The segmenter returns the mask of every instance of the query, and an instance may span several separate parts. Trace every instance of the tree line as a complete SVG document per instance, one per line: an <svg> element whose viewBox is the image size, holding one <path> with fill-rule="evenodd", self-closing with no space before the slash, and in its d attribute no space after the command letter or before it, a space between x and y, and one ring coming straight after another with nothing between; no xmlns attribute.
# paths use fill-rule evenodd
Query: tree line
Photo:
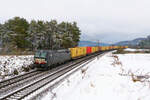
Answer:
<svg viewBox="0 0 150 100"><path fill-rule="evenodd" d="M37 20L39 21L33 20L32 19L29 23L26 19L18 17L13 17L15 18L10 19L3 24L0 24L0 42L2 47L10 47L22 49L26 49L33 50L33 51L39 49L57 49L68 48L77 46L80 38L81 33L78 26L76 22L63 22L59 23L55 20L47 21Z"/></svg>

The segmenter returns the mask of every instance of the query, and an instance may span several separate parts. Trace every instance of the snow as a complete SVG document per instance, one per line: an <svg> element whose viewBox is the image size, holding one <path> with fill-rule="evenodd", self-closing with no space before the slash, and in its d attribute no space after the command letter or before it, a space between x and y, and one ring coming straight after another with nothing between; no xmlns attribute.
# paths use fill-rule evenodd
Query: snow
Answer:
<svg viewBox="0 0 150 100"><path fill-rule="evenodd" d="M139 82L141 81L134 82L132 79L131 74L132 73L135 75L149 75L150 69L149 64L150 66L150 54L117 54L107 53L107 54L100 58L98 57L92 62L85 66L79 71L72 75L60 84L59 86L52 90L48 92L47 93L42 99L43 100L150 100L150 83L149 78L144 80L144 81ZM84 70L85 72L82 71Z"/></svg>
<svg viewBox="0 0 150 100"><path fill-rule="evenodd" d="M123 50L126 51L132 51L130 52L139 51L150 51L149 49L137 49L127 48Z"/></svg>
<svg viewBox="0 0 150 100"><path fill-rule="evenodd" d="M19 72L19 74L23 73L23 68L21 67L27 67L31 64L33 63L33 57L35 56L31 55L27 55L19 56L14 55L10 56L0 56L0 70L1 68L0 73L0 80L12 77L13 76L15 75L13 73L15 69Z"/></svg>

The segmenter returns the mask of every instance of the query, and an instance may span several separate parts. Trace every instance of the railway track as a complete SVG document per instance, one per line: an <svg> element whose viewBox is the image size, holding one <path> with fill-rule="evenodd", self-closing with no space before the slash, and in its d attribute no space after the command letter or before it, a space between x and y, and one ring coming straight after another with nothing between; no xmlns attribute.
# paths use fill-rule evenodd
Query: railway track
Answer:
<svg viewBox="0 0 150 100"><path fill-rule="evenodd" d="M95 55L88 56L77 60L75 61L73 61L63 65L61 65L58 67L52 70L47 71L43 72L35 72L36 74L27 75L23 76L25 78L19 78L14 81L10 81L9 85L8 82L9 80L5 82L8 83L4 85L0 85L1 86L0 91L0 100L16 100L14 99L20 100L34 92L44 86L50 83L63 75L68 72L72 70L82 64L88 61L90 61L90 59L98 55L99 54L95 54ZM32 78L31 76L32 75Z"/></svg>
<svg viewBox="0 0 150 100"><path fill-rule="evenodd" d="M4 80L0 82L0 89L1 89L9 85L24 79L28 78L37 74L41 72L38 71L33 71L20 75L16 76L12 78Z"/></svg>

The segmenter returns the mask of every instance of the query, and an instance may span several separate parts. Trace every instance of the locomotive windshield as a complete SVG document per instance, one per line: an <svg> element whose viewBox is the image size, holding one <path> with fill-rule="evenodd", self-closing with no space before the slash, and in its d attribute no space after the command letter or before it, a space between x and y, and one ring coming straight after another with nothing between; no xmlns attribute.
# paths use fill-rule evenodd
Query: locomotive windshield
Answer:
<svg viewBox="0 0 150 100"><path fill-rule="evenodd" d="M46 58L46 52L36 52L35 54L35 58Z"/></svg>
<svg viewBox="0 0 150 100"><path fill-rule="evenodd" d="M40 57L40 52L36 52L35 55L35 57Z"/></svg>
<svg viewBox="0 0 150 100"><path fill-rule="evenodd" d="M42 52L40 56L40 57L45 58L46 58L46 53L44 52Z"/></svg>

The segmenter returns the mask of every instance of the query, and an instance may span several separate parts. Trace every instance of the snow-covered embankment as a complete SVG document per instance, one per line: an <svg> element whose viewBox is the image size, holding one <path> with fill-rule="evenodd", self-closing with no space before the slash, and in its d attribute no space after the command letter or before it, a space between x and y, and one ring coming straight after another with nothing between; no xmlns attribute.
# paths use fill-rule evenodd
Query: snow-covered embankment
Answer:
<svg viewBox="0 0 150 100"><path fill-rule="evenodd" d="M24 72L24 68L25 68L32 64L33 62L33 55L29 55L19 56L11 55L13 56L0 56L0 80L1 80L14 76L15 72L16 74L20 74Z"/></svg>
<svg viewBox="0 0 150 100"><path fill-rule="evenodd" d="M98 58L86 66L80 71L79 71L71 76L63 82L63 83L53 90L48 92L46 96L42 98L44 99L42 100L51 100L49 99L58 100L150 100L150 85L149 78L150 66L149 68L150 62L150 54L117 54L115 55L111 53L109 53L102 57L103 58ZM139 80L134 81L132 80L138 78L135 76L142 76L144 77Z"/></svg>

